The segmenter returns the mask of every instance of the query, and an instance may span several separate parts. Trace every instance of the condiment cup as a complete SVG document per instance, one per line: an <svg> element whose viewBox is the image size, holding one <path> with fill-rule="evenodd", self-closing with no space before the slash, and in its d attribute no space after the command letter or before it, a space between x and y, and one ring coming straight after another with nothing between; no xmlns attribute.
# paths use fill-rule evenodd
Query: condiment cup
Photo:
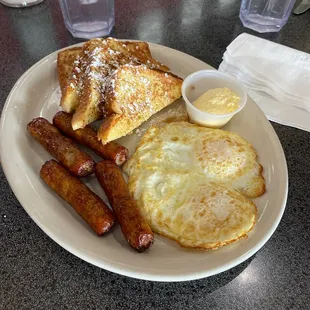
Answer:
<svg viewBox="0 0 310 310"><path fill-rule="evenodd" d="M183 81L182 88L182 95L185 102L187 111L191 122L207 127L220 128L224 126L232 117L243 109L247 101L247 93L245 88L239 80L227 74L214 70L201 70L191 74ZM193 105L194 101L199 98L202 94L211 89L218 88L223 88L225 87L229 88L240 97L240 100L238 109L230 113L224 114L213 114L202 111Z"/></svg>

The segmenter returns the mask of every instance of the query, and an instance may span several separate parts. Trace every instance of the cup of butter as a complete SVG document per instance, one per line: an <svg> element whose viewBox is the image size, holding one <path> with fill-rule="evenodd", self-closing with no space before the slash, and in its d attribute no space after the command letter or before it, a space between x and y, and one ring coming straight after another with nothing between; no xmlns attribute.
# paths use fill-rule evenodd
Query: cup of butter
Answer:
<svg viewBox="0 0 310 310"><path fill-rule="evenodd" d="M243 109L247 100L247 94L243 85L235 78L227 74L214 70L201 70L189 75L184 81L182 85L182 95L185 102L188 114L191 121L200 125L213 128L221 128L237 113Z"/></svg>

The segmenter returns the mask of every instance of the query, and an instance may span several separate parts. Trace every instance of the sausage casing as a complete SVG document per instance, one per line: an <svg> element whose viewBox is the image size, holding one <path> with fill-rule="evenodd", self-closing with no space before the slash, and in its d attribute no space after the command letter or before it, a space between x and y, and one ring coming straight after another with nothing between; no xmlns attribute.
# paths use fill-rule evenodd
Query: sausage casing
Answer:
<svg viewBox="0 0 310 310"><path fill-rule="evenodd" d="M39 117L34 119L28 124L27 128L31 135L54 157L74 175L80 177L86 176L93 173L95 163L89 155L77 148L73 142L69 139L65 137L51 124L47 120L43 118Z"/></svg>
<svg viewBox="0 0 310 310"><path fill-rule="evenodd" d="M54 116L53 121L54 126L56 127L67 136L73 139L79 143L89 148L95 152L99 156L105 159L111 160L113 162L117 165L121 165L127 160L129 153L127 148L117 143L113 142L108 143L104 145L99 141L97 136L97 132L88 125L83 128L77 130L73 130L71 123L72 119L72 115L62 111L60 111Z"/></svg>
<svg viewBox="0 0 310 310"><path fill-rule="evenodd" d="M102 200L102 199L93 192L79 179L73 176L60 164L54 160L50 160L43 165L40 171L40 176L45 183L51 188L61 197L69 203L75 210L91 227L98 236L102 235L110 230L115 223L116 220L114 214Z"/></svg>
<svg viewBox="0 0 310 310"><path fill-rule="evenodd" d="M96 176L100 184L104 190L115 213L117 219L121 226L123 234L131 247L140 252L142 252L150 247L154 241L154 235L149 225L140 212L134 199L130 195L127 184L120 170L116 165L109 161L104 160L96 164L95 171Z"/></svg>

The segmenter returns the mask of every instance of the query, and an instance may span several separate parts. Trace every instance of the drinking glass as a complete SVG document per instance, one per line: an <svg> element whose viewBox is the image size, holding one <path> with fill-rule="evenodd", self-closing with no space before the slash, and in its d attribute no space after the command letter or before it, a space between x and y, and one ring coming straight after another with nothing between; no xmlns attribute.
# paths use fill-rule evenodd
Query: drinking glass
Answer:
<svg viewBox="0 0 310 310"><path fill-rule="evenodd" d="M245 27L249 28L261 33L264 32L276 32L280 30L286 23L290 15L296 0L242 0L241 4L240 13L240 18L242 22Z"/></svg>
<svg viewBox="0 0 310 310"><path fill-rule="evenodd" d="M60 5L66 27L71 33L74 37L81 38L90 39L96 37L107 36L111 31L114 25L114 0L59 0Z"/></svg>
<svg viewBox="0 0 310 310"><path fill-rule="evenodd" d="M12 7L26 7L38 4L44 1L45 0L0 0L0 4L1 3L7 6Z"/></svg>

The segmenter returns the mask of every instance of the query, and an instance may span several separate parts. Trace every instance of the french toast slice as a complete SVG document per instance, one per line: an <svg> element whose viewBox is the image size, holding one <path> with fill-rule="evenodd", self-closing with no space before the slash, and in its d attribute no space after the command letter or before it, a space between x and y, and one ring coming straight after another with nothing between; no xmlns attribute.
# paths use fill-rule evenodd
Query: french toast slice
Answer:
<svg viewBox="0 0 310 310"><path fill-rule="evenodd" d="M107 45L103 43L104 41L100 39L94 39L85 43L82 49L80 61L80 75L77 81L77 85L76 86L78 95L77 98L77 102L74 114L72 120L72 126L74 130L85 127L88 124L96 120L101 118L102 114L98 106L101 100L102 89L106 78L109 74L109 66L107 65L107 61L110 57Z"/></svg>
<svg viewBox="0 0 310 310"><path fill-rule="evenodd" d="M71 75L72 71L74 67L74 63L76 60L81 50L81 47L76 47L68 49L62 51L58 53L57 58L57 68L60 87L62 94L63 94L67 85L67 83Z"/></svg>
<svg viewBox="0 0 310 310"><path fill-rule="evenodd" d="M125 64L138 65L142 63L149 67L168 70L168 68L153 59L149 50L147 42L133 42L121 41L111 38L107 39L93 39L84 44L81 54L81 74L78 83L79 94L78 99L78 104L72 120L72 126L74 130L85 127L88 124L102 117L102 108L105 104L105 100L104 95L106 82L111 74L121 66Z"/></svg>
<svg viewBox="0 0 310 310"><path fill-rule="evenodd" d="M98 55L98 49L100 52L100 43L103 41L100 39L95 39L88 41L80 48L80 52L76 60L75 60L73 68L68 81L67 86L62 96L60 105L66 112L70 113L74 113L78 106L81 100L84 90L84 82L87 84L87 81L84 81L88 73L92 78L92 75L96 76L96 66L94 65L90 68L92 61L96 63L94 58L97 53Z"/></svg>
<svg viewBox="0 0 310 310"><path fill-rule="evenodd" d="M130 133L153 115L176 100L181 97L181 91L182 79L168 72L152 69L144 65L139 65L135 66L126 64L122 66L113 73L107 83L105 90L105 100L104 111L106 116L98 132L98 138L104 144L126 135Z"/></svg>
<svg viewBox="0 0 310 310"><path fill-rule="evenodd" d="M83 50L81 46L77 55L75 59L72 64L72 68L67 80L66 85L63 90L60 104L64 111L68 113L73 113L76 109L78 105L79 101L80 87L80 81L82 74L82 69L81 65L82 63L81 59L86 57L86 56L83 52Z"/></svg>

